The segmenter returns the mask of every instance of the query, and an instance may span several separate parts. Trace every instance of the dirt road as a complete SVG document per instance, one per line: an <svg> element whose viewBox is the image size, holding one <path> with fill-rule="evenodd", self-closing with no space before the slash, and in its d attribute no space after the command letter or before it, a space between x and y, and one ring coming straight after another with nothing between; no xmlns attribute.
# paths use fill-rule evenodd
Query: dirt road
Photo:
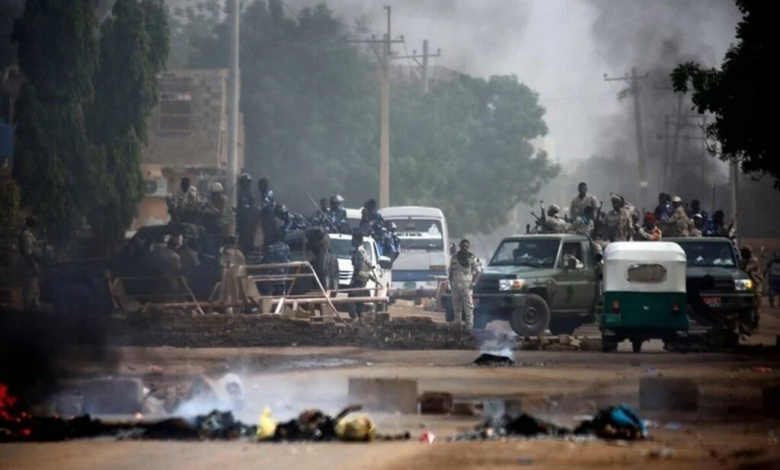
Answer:
<svg viewBox="0 0 780 470"><path fill-rule="evenodd" d="M418 379L419 391L448 391L458 400L519 398L527 412L569 427L577 415L592 413L601 407L622 402L637 406L639 379L651 375L692 378L699 384L702 396L697 414L641 414L659 425L651 429L651 441L637 443L609 443L601 441L523 440L500 442L441 442L448 436L475 426L481 418L387 415L374 415L381 432L411 431L412 442L364 445L326 444L184 443L101 440L50 444L0 445L0 469L27 470L117 470L142 468L151 470L280 469L399 469L452 470L476 468L509 470L525 466L538 469L741 469L780 469L780 423L762 415L761 388L768 384L780 384L780 357L757 350L745 355L653 353L515 352L516 366L505 368L478 368L469 365L479 353L472 351L378 351L349 348L217 349L200 350L127 348L119 351L122 358L113 373L143 378L147 384L182 381L200 373L219 375L229 371L242 375L249 405L239 418L253 423L263 406L270 406L277 417L284 419L305 408L316 407L332 412L347 404L347 384L349 377L401 377ZM766 321L764 334L750 341L772 343L780 322L771 318ZM441 441L431 445L416 442L422 428L433 430ZM79 373L93 376L99 371L86 369Z"/></svg>

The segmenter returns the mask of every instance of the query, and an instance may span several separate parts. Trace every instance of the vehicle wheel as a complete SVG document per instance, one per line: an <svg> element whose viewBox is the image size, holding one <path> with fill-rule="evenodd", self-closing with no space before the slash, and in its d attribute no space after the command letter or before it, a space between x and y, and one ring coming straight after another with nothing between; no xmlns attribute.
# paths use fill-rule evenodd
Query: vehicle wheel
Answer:
<svg viewBox="0 0 780 470"><path fill-rule="evenodd" d="M82 284L71 282L57 287L53 299L53 304L56 311L65 314L77 314L81 315L92 314L100 314L105 312L99 312L97 299L92 288Z"/></svg>
<svg viewBox="0 0 780 470"><path fill-rule="evenodd" d="M552 318L549 323L548 329L549 329L552 335L569 335L573 334L575 330L581 326L581 323L575 320L565 320Z"/></svg>
<svg viewBox="0 0 780 470"><path fill-rule="evenodd" d="M634 353L640 353L642 349L643 341L639 339L635 339L631 341L632 343L632 349Z"/></svg>
<svg viewBox="0 0 780 470"><path fill-rule="evenodd" d="M535 336L539 336L543 335L550 321L550 309L545 300L541 297L530 293L527 297L525 307L515 310L510 317L510 325L516 334L523 337Z"/></svg>
<svg viewBox="0 0 780 470"><path fill-rule="evenodd" d="M601 345L603 354L604 353L609 353L617 351L618 345L618 344L615 340L605 339L602 335L602 340Z"/></svg>

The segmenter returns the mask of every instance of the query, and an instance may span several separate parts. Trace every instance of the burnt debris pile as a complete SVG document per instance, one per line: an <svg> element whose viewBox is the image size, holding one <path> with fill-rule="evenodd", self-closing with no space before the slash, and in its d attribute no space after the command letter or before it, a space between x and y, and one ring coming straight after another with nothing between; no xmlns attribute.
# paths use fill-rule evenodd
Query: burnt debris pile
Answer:
<svg viewBox="0 0 780 470"><path fill-rule="evenodd" d="M513 360L508 357L487 353L482 353L478 358L474 360L473 365L477 366L488 367L501 367L512 366L515 364Z"/></svg>
<svg viewBox="0 0 780 470"><path fill-rule="evenodd" d="M461 441L496 440L508 438L530 438L535 437L562 438L578 436L583 437L591 436L606 439L638 440L646 438L647 433L645 424L632 408L625 405L621 405L600 410L591 420L582 422L577 428L571 429L559 426L524 413L514 417L505 415L488 420L473 430L451 437L450 441Z"/></svg>

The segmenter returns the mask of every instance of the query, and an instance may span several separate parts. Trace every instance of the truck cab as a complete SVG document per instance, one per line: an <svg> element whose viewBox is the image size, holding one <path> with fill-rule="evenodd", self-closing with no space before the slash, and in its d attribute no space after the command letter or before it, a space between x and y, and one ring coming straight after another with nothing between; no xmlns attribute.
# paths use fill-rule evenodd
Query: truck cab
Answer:
<svg viewBox="0 0 780 470"><path fill-rule="evenodd" d="M522 336L539 336L548 329L554 334L570 334L582 324L593 321L598 294L598 263L594 255L591 239L583 235L561 234L521 235L503 239L481 275L474 289L474 316L475 328L481 329L494 320L507 320L515 332ZM450 292L441 297L449 322L454 318Z"/></svg>

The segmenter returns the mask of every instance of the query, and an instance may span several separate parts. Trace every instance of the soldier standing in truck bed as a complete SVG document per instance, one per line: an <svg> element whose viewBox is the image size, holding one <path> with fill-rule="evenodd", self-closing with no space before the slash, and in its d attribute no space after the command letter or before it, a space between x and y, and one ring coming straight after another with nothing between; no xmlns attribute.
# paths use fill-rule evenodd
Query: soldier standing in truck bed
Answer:
<svg viewBox="0 0 780 470"><path fill-rule="evenodd" d="M625 208L625 201L623 197L616 194L612 194L611 199L613 210L606 215L605 221L606 237L609 242L620 241L630 241L632 230L630 218Z"/></svg>
<svg viewBox="0 0 780 470"><path fill-rule="evenodd" d="M588 188L587 184L584 181L578 184L578 194L571 202L569 210L569 217L576 222L577 219L583 212L586 207L593 207L594 210L599 207L599 201L593 196L587 194Z"/></svg>

